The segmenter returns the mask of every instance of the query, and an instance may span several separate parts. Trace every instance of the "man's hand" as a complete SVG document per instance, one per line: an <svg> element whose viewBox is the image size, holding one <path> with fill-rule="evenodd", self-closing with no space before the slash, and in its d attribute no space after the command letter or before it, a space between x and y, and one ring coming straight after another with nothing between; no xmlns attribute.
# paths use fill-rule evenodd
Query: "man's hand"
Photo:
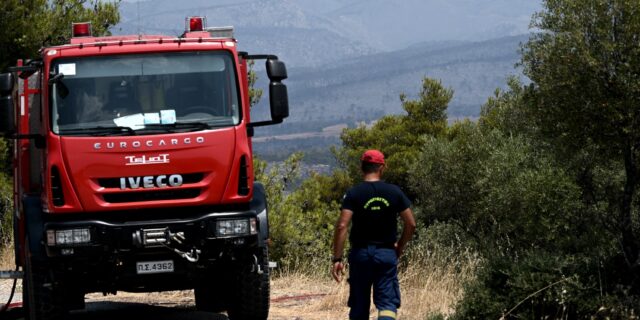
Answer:
<svg viewBox="0 0 640 320"><path fill-rule="evenodd" d="M403 229L402 234L399 241L395 245L395 249L397 257L400 258L405 250L407 244L412 237L414 232L416 228L416 223L411 209L407 208L399 214L403 222Z"/></svg>
<svg viewBox="0 0 640 320"><path fill-rule="evenodd" d="M338 261L333 264L332 270L331 272L333 277L336 281L336 282L340 283L344 274L344 265L343 263Z"/></svg>
<svg viewBox="0 0 640 320"><path fill-rule="evenodd" d="M399 259L402 255L404 251L404 248L400 247L397 242L394 244L394 248L396 253L397 258Z"/></svg>
<svg viewBox="0 0 640 320"><path fill-rule="evenodd" d="M344 265L341 260L343 256L344 244L347 237L348 227L352 217L353 213L351 210L343 209L342 208L340 216L336 224L334 231L334 236L332 248L333 248L332 269L331 273L333 277L338 283L341 282L344 271Z"/></svg>

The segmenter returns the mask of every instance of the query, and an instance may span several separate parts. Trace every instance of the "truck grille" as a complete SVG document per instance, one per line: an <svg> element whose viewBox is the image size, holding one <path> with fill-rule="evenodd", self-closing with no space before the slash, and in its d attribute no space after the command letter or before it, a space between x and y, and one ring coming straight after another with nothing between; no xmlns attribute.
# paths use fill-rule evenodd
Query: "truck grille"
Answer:
<svg viewBox="0 0 640 320"><path fill-rule="evenodd" d="M128 192L104 194L103 196L105 201L111 203L139 202L146 201L173 200L190 199L198 197L202 190L195 188L197 189L187 189L165 190L159 190L139 192Z"/></svg>
<svg viewBox="0 0 640 320"><path fill-rule="evenodd" d="M239 184L238 187L238 195L248 195L250 190L249 187L249 183L248 168L246 156L243 155L240 160Z"/></svg>
<svg viewBox="0 0 640 320"><path fill-rule="evenodd" d="M59 207L65 205L64 194L62 188L59 171L57 167L53 166L51 169L51 185L52 201L55 207Z"/></svg>
<svg viewBox="0 0 640 320"><path fill-rule="evenodd" d="M96 180L100 186L104 188L115 188L120 189L120 178L100 178ZM201 182L204 176L204 173L191 173L187 174L181 174L183 180L183 184L191 184Z"/></svg>

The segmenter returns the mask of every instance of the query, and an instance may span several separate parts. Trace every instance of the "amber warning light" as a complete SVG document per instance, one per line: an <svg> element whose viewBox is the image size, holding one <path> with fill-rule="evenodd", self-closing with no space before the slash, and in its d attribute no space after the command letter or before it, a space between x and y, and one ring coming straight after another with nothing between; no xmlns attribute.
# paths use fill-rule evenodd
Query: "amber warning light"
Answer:
<svg viewBox="0 0 640 320"><path fill-rule="evenodd" d="M89 22L83 22L81 23L73 23L72 26L72 31L73 37L90 37L91 35L91 23Z"/></svg>
<svg viewBox="0 0 640 320"><path fill-rule="evenodd" d="M187 20L186 30L187 32L191 32L204 31L205 23L204 18L202 17L188 17Z"/></svg>

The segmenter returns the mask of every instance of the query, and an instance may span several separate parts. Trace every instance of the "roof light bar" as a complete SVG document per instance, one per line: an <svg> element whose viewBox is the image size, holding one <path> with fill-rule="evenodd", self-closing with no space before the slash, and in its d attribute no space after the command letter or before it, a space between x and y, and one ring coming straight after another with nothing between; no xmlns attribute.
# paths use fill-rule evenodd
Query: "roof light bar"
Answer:
<svg viewBox="0 0 640 320"><path fill-rule="evenodd" d="M92 36L91 27L91 23L89 22L82 22L80 23L72 23L72 33L73 37L90 37Z"/></svg>
<svg viewBox="0 0 640 320"><path fill-rule="evenodd" d="M204 31L205 25L205 18L203 17L199 17L196 16L192 17L188 17L186 20L186 32L191 32Z"/></svg>
<svg viewBox="0 0 640 320"><path fill-rule="evenodd" d="M204 29L209 32L211 37L214 38L234 38L234 30L233 26L227 26L223 27L211 27Z"/></svg>

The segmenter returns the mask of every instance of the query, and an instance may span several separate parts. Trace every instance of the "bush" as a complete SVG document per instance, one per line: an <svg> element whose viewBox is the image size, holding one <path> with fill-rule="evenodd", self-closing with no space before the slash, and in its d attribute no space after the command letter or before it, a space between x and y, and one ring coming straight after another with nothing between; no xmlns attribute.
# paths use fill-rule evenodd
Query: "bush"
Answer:
<svg viewBox="0 0 640 320"><path fill-rule="evenodd" d="M609 295L610 303L618 309L632 305L624 301L636 299L624 291L615 289L616 285L626 282L611 269L602 268L600 264L610 262L616 249L614 232L597 223L610 214L602 210L595 210L583 202L584 192L576 180L572 170L557 162L553 155L535 145L525 137L517 135L505 135L500 129L490 129L471 122L460 122L448 128L447 136L429 139L411 170L410 185L417 198L419 217L437 241L463 243L480 253L484 260L476 280L468 284L463 300L456 307L456 319L516 318L533 319L553 318L569 319L595 315L604 302L604 296ZM616 174L608 174L604 182L618 179ZM613 181L602 185L616 185Z"/></svg>
<svg viewBox="0 0 640 320"><path fill-rule="evenodd" d="M303 182L299 181L299 166L303 155L298 153L293 155L282 163L276 164L268 168L265 162L256 161L256 179L264 183L267 191L269 209L271 249L271 258L279 263L280 269L288 271L315 273L313 266L321 266L326 271L327 258L331 252L331 244L334 225L339 213L339 201L351 182L344 172L336 172L329 176L324 176L313 174Z"/></svg>
<svg viewBox="0 0 640 320"><path fill-rule="evenodd" d="M13 240L13 190L12 181L5 175L0 173L0 244L0 249L5 247Z"/></svg>
<svg viewBox="0 0 640 320"><path fill-rule="evenodd" d="M446 320L446 318L443 314L439 313L434 313L436 314L430 314L424 319L427 320Z"/></svg>
<svg viewBox="0 0 640 320"><path fill-rule="evenodd" d="M497 319L501 317L505 319L577 319L581 318L604 319L634 319L634 309L640 301L637 297L620 292L614 294L606 284L610 270L600 264L601 259L584 257L580 254L573 255L541 250L531 250L514 259L510 257L488 259L479 271L477 280L467 285L464 298L456 307L456 313L452 319Z"/></svg>

